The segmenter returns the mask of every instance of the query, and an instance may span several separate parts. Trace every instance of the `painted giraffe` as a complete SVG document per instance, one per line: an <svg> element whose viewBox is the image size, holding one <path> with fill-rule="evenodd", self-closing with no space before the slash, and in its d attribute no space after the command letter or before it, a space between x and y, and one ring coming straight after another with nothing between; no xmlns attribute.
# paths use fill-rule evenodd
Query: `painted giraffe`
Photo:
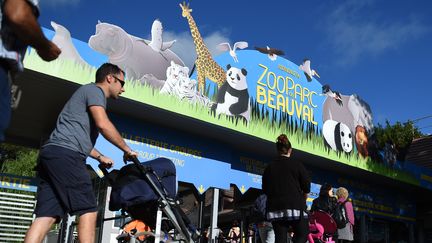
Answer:
<svg viewBox="0 0 432 243"><path fill-rule="evenodd" d="M189 9L189 3L187 6L184 1L183 4L179 4L182 10L182 16L187 18L193 40L196 48L197 58L195 62L195 66L197 70L197 76L199 87L198 85L198 90L203 94L205 87L206 78L216 83L219 87L225 82L226 78L226 73L223 68L214 61L200 34L200 33L192 16L191 15L192 9Z"/></svg>

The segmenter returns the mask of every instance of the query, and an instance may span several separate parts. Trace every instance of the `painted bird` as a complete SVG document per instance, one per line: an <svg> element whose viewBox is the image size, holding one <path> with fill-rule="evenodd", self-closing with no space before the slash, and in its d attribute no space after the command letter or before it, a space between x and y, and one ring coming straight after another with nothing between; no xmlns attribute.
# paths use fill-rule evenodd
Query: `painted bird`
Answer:
<svg viewBox="0 0 432 243"><path fill-rule="evenodd" d="M266 46L266 48L259 47L255 47L255 49L262 53L267 54L270 60L274 61L277 59L277 55L278 56L284 55L284 53L282 50L274 49L276 48L271 48L268 46Z"/></svg>
<svg viewBox="0 0 432 243"><path fill-rule="evenodd" d="M234 62L238 62L238 59L236 54L236 50L237 48L242 49L244 49L248 47L248 42L243 41L239 41L234 44L233 48L231 48L231 45L227 42L221 43L218 45L218 49L222 51L229 51L229 53L232 57L234 60Z"/></svg>
<svg viewBox="0 0 432 243"><path fill-rule="evenodd" d="M151 32L151 40L148 44L154 51L159 52L159 53L168 49L172 47L172 46L176 41L176 40L165 42L164 43L162 35L163 33L163 27L161 22L159 19L155 19L152 25Z"/></svg>
<svg viewBox="0 0 432 243"><path fill-rule="evenodd" d="M319 75L315 70L311 69L310 64L311 63L309 59L305 59L301 65L300 64L299 69L303 71L308 81L311 82L313 76L317 76L319 79L320 77Z"/></svg>
<svg viewBox="0 0 432 243"><path fill-rule="evenodd" d="M338 105L343 106L343 103L342 98L339 92L331 90L329 85L325 85L323 86L322 87L322 94L330 98L334 99L337 103Z"/></svg>

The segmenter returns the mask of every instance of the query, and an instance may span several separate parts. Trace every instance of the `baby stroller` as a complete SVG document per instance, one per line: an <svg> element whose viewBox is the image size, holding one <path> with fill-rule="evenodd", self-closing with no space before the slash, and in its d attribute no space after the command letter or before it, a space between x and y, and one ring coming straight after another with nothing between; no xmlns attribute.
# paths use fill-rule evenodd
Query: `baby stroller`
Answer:
<svg viewBox="0 0 432 243"><path fill-rule="evenodd" d="M309 243L335 243L333 237L337 230L337 226L336 223L330 214L320 210L312 212L309 216L309 227L310 233L308 237Z"/></svg>
<svg viewBox="0 0 432 243"><path fill-rule="evenodd" d="M114 170L109 173L105 168L100 168L108 180L112 187L109 206L109 210L114 211L122 210L135 220L141 220L152 229L156 231L154 235L155 242L160 242L161 234L161 228L166 232L174 229L174 234L170 241L183 241L187 243L192 243L198 238L198 234L179 206L179 202L175 199L177 190L176 172L175 167L171 160L164 158L157 158L157 159L142 163L136 159L133 160L133 164L126 165L119 170ZM133 240L137 239L141 235L150 233L148 232L140 232L140 235L130 235ZM162 222L162 211L168 220ZM136 242L132 240L128 242Z"/></svg>

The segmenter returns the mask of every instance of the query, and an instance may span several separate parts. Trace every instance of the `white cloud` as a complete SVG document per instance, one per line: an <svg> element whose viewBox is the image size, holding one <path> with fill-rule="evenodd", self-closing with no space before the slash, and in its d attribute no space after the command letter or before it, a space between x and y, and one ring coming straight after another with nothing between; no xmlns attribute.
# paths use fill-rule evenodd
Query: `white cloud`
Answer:
<svg viewBox="0 0 432 243"><path fill-rule="evenodd" d="M428 26L420 22L419 19L413 16L402 19L385 20L382 16L374 15L372 7L373 1L362 1L350 0L344 2L332 10L325 21L324 29L327 35L327 41L334 49L338 57L336 64L341 65L354 64L361 56L378 55L392 49L397 49L408 42L419 38L431 30Z"/></svg>
<svg viewBox="0 0 432 243"><path fill-rule="evenodd" d="M69 6L75 6L79 4L80 2L80 0L41 0L40 2L39 0L39 5L41 5L49 7Z"/></svg>
<svg viewBox="0 0 432 243"><path fill-rule="evenodd" d="M163 35L164 41L177 40L175 44L170 49L177 54L189 68L192 68L196 58L196 54L195 45L192 39L192 37L189 31L179 33L175 33L170 31L165 31ZM212 33L205 37L204 36L204 41L212 56L214 56L220 53L216 48L219 43L225 42L229 42L229 38L224 36L224 33L217 31Z"/></svg>

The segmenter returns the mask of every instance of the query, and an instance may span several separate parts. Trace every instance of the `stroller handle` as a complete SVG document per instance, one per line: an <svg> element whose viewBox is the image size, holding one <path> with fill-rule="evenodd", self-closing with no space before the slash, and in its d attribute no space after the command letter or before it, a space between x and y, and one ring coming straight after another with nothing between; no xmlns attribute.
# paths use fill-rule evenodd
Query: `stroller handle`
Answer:
<svg viewBox="0 0 432 243"><path fill-rule="evenodd" d="M138 157L132 157L131 161L136 165L138 166L142 166L140 160L139 162Z"/></svg>
<svg viewBox="0 0 432 243"><path fill-rule="evenodd" d="M108 170L104 167L103 168L102 164L99 164L98 167L102 172L105 178L108 180L109 184L113 185L112 184L114 183L113 178L109 176L109 174Z"/></svg>
<svg viewBox="0 0 432 243"><path fill-rule="evenodd" d="M142 162L138 160L138 157L131 157L133 158L129 161L132 161L134 165L138 167L136 168L140 168L138 169L142 171L141 172L145 174L146 173L152 170L150 169L152 168L150 168L145 165L141 163Z"/></svg>
<svg viewBox="0 0 432 243"><path fill-rule="evenodd" d="M108 177L109 173L106 168L101 165L103 164L99 164L98 167L102 172L105 177Z"/></svg>
<svg viewBox="0 0 432 243"><path fill-rule="evenodd" d="M108 170L101 164L99 164L98 167L102 172L105 178L107 178L108 182L112 185L114 182L113 178L110 176ZM141 164L137 157L133 157L132 160L132 161L136 166L142 170L142 172L147 172L147 168L146 166Z"/></svg>

